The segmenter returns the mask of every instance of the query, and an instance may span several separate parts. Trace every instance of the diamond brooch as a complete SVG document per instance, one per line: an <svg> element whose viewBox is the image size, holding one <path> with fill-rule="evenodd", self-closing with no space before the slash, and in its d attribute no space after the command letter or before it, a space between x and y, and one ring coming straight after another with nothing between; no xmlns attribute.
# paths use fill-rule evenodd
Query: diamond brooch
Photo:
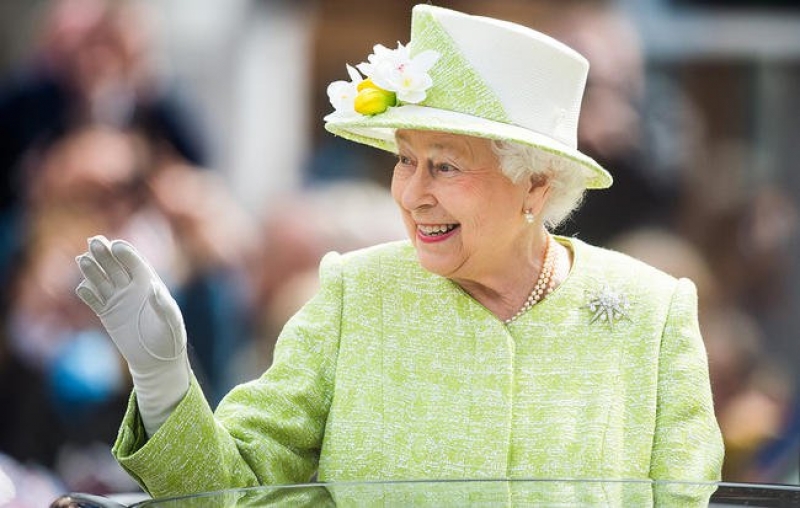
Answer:
<svg viewBox="0 0 800 508"><path fill-rule="evenodd" d="M590 324L600 321L608 323L612 330L615 322L624 319L629 319L628 312L630 307L630 303L625 295L621 292L605 284L602 288L589 293L589 301L584 307L588 309L592 314Z"/></svg>

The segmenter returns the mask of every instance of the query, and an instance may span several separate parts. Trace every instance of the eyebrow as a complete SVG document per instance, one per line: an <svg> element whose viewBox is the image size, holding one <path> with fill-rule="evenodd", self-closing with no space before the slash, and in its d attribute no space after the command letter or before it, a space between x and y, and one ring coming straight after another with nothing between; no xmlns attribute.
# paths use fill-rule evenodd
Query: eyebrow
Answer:
<svg viewBox="0 0 800 508"><path fill-rule="evenodd" d="M457 148L454 144L438 143L438 142L431 145L431 148L438 149L438 150L457 149ZM396 135L398 141L402 141L408 143L410 143L409 137L401 133Z"/></svg>

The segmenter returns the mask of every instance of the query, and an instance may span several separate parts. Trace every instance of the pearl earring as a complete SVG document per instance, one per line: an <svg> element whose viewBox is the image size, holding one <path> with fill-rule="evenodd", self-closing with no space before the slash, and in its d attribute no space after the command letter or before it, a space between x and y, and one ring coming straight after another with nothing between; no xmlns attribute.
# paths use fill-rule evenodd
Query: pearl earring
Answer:
<svg viewBox="0 0 800 508"><path fill-rule="evenodd" d="M524 211L524 217L526 222L530 224L534 223L535 221L535 215L530 211L532 210L528 209Z"/></svg>

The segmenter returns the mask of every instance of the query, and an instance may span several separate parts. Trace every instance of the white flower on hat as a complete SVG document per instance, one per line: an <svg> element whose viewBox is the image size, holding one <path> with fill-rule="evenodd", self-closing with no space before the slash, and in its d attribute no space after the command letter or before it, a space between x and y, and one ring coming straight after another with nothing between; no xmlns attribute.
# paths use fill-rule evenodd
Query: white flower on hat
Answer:
<svg viewBox="0 0 800 508"><path fill-rule="evenodd" d="M335 110L332 115L340 118L345 117L359 116L354 107L355 99L359 92L357 87L364 79L358 71L354 67L347 65L347 71L351 81L348 82L341 80L330 83L327 89L327 93L330 101Z"/></svg>
<svg viewBox="0 0 800 508"><path fill-rule="evenodd" d="M329 116L333 118L350 118L361 115L369 116L382 113L399 103L419 103L426 98L426 91L434 84L428 72L441 55L437 51L425 50L412 58L408 48L399 43L393 51L381 45L374 46L374 53L368 56L368 61L353 67L347 64L347 71L352 81L336 81L330 84L327 89L328 97L335 111Z"/></svg>
<svg viewBox="0 0 800 508"><path fill-rule="evenodd" d="M368 56L368 61L357 65L358 70L372 80L376 86L395 93L399 101L406 103L418 103L426 99L426 90L432 86L433 82L428 72L440 57L438 52L431 50L424 51L412 58L407 47L398 42L397 49L391 50L380 44L373 46L374 53Z"/></svg>

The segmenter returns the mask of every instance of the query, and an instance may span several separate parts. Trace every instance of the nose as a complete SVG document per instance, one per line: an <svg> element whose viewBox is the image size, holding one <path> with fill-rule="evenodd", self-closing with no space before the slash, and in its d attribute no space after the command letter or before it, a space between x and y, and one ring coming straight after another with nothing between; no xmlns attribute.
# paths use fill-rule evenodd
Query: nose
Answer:
<svg viewBox="0 0 800 508"><path fill-rule="evenodd" d="M432 189L433 179L424 161L419 161L412 174L407 177L401 184L400 200L403 207L408 210L414 210L426 207L432 207L436 202Z"/></svg>

